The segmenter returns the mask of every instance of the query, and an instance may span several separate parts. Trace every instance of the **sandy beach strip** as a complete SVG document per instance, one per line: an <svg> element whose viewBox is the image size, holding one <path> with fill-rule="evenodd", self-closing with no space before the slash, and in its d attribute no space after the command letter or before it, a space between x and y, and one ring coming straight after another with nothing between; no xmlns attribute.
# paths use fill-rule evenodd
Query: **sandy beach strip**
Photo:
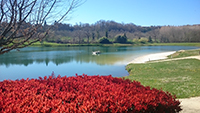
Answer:
<svg viewBox="0 0 200 113"><path fill-rule="evenodd" d="M168 51L170 52L165 52L150 54L146 55L136 58L132 61L127 64L136 63L146 63L144 62L155 60L166 59L167 57L168 56L176 52L177 51Z"/></svg>
<svg viewBox="0 0 200 113"><path fill-rule="evenodd" d="M182 103L180 104L182 109L184 109L179 113L199 113L200 111L200 97L191 97L193 98L180 99L178 100Z"/></svg>

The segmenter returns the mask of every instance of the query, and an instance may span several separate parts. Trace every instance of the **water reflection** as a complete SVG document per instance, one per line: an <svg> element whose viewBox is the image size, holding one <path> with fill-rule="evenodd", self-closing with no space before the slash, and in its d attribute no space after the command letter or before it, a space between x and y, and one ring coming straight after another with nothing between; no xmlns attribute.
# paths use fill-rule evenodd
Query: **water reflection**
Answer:
<svg viewBox="0 0 200 113"><path fill-rule="evenodd" d="M119 61L126 59L124 57L125 56L132 53L127 52L133 50L128 47L102 47L65 47L67 48L59 47L55 48L39 47L29 47L27 48L21 49L21 51L20 52L14 51L11 52L3 55L1 56L0 57L1 58L0 65L5 65L8 67L11 65L15 64L18 65L22 65L27 66L34 63L35 62L39 64L40 63L44 63L47 67L50 61L51 62L52 62L58 66L58 65L75 61L78 63L83 63L81 62L87 63L91 62L95 63L99 65L112 65ZM102 52L103 53L98 56L99 55L92 55L92 51L96 51L94 50L98 50Z"/></svg>

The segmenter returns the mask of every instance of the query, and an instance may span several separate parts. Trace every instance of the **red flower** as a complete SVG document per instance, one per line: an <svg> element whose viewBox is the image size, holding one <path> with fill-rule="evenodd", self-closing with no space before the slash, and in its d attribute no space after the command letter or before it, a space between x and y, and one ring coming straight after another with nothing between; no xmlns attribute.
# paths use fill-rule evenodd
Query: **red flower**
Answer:
<svg viewBox="0 0 200 113"><path fill-rule="evenodd" d="M88 76L84 74L82 76L70 77L61 77L60 74L57 78L53 75L48 77L46 75L44 78L40 77L37 79L24 79L13 81L9 80L5 80L2 82L0 82L0 112L82 112L131 112L161 112L166 111L170 113L176 112L180 111L180 102L175 99L176 97L167 92L163 92L162 90L152 89L142 86L139 82L127 80L120 78L114 78L110 75L111 76Z"/></svg>

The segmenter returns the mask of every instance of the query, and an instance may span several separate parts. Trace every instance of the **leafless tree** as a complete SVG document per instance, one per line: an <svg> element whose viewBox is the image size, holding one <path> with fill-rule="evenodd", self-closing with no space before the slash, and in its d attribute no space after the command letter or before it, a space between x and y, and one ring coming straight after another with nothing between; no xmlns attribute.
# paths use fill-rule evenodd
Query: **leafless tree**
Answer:
<svg viewBox="0 0 200 113"><path fill-rule="evenodd" d="M64 20L74 9L81 5L84 1L82 0L1 0L0 3L0 54L3 54L12 50L22 48L31 45L31 44L41 40L47 36L49 31L51 27L45 28L45 24L48 23L52 23L53 21L60 22Z"/></svg>
<svg viewBox="0 0 200 113"><path fill-rule="evenodd" d="M83 34L83 31L82 30L79 30L75 31L75 35L74 33L75 36L73 37L78 37L78 42L77 40L78 44L81 44L83 40L83 36L82 38Z"/></svg>
<svg viewBox="0 0 200 113"><path fill-rule="evenodd" d="M89 30L85 30L84 33L87 39L87 44L89 44L89 39L91 34Z"/></svg>

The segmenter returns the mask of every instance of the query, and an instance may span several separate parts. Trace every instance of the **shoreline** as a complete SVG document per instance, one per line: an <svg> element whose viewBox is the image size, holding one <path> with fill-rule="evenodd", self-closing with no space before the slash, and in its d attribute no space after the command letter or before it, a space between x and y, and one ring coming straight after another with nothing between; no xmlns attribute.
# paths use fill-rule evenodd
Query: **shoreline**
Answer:
<svg viewBox="0 0 200 113"><path fill-rule="evenodd" d="M179 98L175 99L180 101L180 105L182 109L183 110L179 112L182 113L196 113L200 111L200 98L198 95L197 97L181 98ZM166 59L167 57L168 56L175 53L177 51L172 51L168 52L164 52L151 54L144 55L136 58L132 61L127 64L135 64L146 63L148 61L158 60L162 59ZM194 58L194 57L196 58L196 56L191 56L189 57L184 57L187 58ZM200 61L199 56L197 56L198 58L196 59L199 59ZM183 58L176 58L179 59L185 59Z"/></svg>
<svg viewBox="0 0 200 113"><path fill-rule="evenodd" d="M163 52L150 54L144 55L136 58L127 64L135 64L144 63L148 61L152 61L157 60L166 59L167 57L168 56L175 53L177 51L170 51L166 52Z"/></svg>
<svg viewBox="0 0 200 113"><path fill-rule="evenodd" d="M183 110L179 112L182 113L198 113L199 110L200 112L200 105L199 107L200 103L200 97L189 97L191 98L187 98L177 99L181 102L180 105Z"/></svg>

